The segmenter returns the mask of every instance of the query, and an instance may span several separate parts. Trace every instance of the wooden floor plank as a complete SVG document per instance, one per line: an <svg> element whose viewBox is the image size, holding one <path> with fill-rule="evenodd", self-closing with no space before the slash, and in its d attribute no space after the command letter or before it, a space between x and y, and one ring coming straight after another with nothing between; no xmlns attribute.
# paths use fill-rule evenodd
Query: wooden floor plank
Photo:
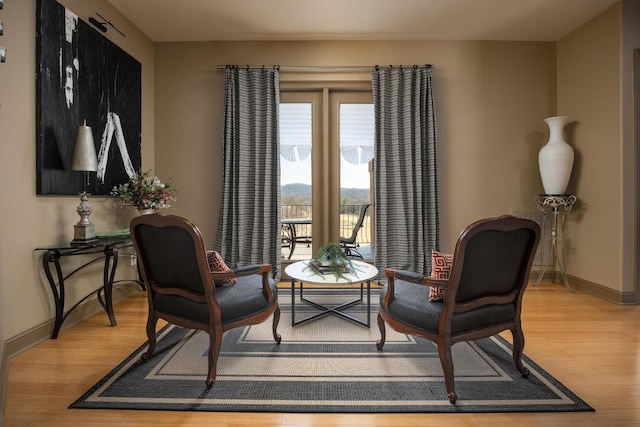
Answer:
<svg viewBox="0 0 640 427"><path fill-rule="evenodd" d="M47 340L10 360L6 407L4 425L8 427L74 426L222 426L245 427L272 426L400 426L405 427L431 425L466 426L486 425L499 426L621 426L640 425L640 306L619 306L580 292L571 293L561 284L543 283L536 287L530 286L526 291L522 318L526 339L525 354L537 363L596 409L595 413L452 414L292 414L270 413L203 413L199 412L66 409L70 404L137 348L145 342L146 294L141 292L115 306L118 326L112 329L104 313L99 313L80 323L62 331L57 340ZM511 342L510 333L504 335Z"/></svg>

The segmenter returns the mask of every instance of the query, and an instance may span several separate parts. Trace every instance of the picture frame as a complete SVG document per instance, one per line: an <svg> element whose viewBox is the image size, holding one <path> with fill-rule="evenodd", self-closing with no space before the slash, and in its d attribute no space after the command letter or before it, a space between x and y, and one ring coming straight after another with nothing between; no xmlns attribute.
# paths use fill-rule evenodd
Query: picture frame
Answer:
<svg viewBox="0 0 640 427"><path fill-rule="evenodd" d="M98 172L89 174L88 192L95 195L109 195L112 188L129 180L141 168L141 63L55 0L38 0L37 5L36 59L37 63L36 78L36 195L77 195L83 188L84 173L71 170L71 165L78 128L86 119L86 125L91 127L98 157Z"/></svg>

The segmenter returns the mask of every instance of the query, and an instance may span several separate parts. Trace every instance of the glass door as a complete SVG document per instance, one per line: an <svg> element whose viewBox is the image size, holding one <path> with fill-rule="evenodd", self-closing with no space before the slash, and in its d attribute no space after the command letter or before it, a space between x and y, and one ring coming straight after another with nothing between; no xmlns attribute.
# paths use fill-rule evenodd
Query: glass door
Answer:
<svg viewBox="0 0 640 427"><path fill-rule="evenodd" d="M320 123L319 109L321 105L321 94L317 92L305 93L282 93L280 106L281 192L281 216L283 225L282 234L282 254L284 260L294 260L307 259L312 256L314 240L313 209L314 182L312 174L316 148L319 135L317 123Z"/></svg>
<svg viewBox="0 0 640 427"><path fill-rule="evenodd" d="M342 238L350 238L357 223L363 205L371 203L372 176L370 166L373 153L373 106L370 92L353 92L325 88L321 91L281 92L280 119L282 216L283 222L283 259L300 260L312 257L315 249L330 241L337 242ZM354 243L354 248L365 244L371 246L373 242L371 214L374 209L370 209Z"/></svg>
<svg viewBox="0 0 640 427"><path fill-rule="evenodd" d="M340 158L340 239L348 255L365 259L373 259L373 224L372 220L373 180L372 168L374 155L374 111L370 96L364 98L362 103L353 103L359 97L349 96L346 102L338 102L338 135Z"/></svg>

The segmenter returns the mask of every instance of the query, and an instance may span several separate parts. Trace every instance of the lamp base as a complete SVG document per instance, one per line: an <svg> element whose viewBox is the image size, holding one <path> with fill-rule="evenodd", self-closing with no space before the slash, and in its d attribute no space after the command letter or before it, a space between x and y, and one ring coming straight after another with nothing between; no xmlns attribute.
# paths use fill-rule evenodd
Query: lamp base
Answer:
<svg viewBox="0 0 640 427"><path fill-rule="evenodd" d="M94 224L75 224L74 227L74 238L71 243L71 245L82 245L97 242L98 240L95 233L95 228Z"/></svg>

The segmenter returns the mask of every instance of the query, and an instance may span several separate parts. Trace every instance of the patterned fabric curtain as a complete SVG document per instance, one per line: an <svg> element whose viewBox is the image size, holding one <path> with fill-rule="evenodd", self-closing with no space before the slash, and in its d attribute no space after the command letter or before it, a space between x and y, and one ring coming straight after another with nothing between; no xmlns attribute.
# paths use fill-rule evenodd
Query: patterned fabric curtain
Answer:
<svg viewBox="0 0 640 427"><path fill-rule="evenodd" d="M376 244L375 263L382 272L386 268L402 269L422 273L429 273L431 265L431 249L440 249L440 227L437 163L436 122L432 90L431 66L374 68L372 79L375 119L375 227Z"/></svg>
<svg viewBox="0 0 640 427"><path fill-rule="evenodd" d="M223 193L216 245L224 260L233 267L257 263L268 263L274 265L273 276L280 277L276 267L280 265L280 189L279 106L279 72L277 67L257 69L226 66L223 144Z"/></svg>

